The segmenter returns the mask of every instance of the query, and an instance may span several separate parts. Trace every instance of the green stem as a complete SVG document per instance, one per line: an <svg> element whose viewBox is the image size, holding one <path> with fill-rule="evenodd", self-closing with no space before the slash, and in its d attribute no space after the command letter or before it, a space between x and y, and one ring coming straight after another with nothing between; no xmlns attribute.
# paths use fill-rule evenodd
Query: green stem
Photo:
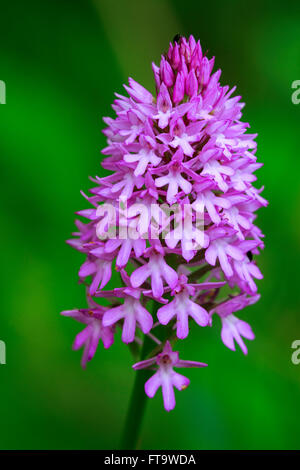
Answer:
<svg viewBox="0 0 300 470"><path fill-rule="evenodd" d="M121 449L128 450L128 449L132 450L137 449L141 426L145 411L147 401L147 397L144 390L144 385L152 373L151 371L144 369L137 371L127 414L121 442ZM145 334L140 360L144 360L153 348L153 341Z"/></svg>

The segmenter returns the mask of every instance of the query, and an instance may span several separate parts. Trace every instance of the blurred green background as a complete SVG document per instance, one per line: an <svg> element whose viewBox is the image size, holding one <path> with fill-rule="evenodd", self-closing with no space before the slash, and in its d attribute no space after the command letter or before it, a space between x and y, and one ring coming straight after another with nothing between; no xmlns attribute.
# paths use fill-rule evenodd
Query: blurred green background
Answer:
<svg viewBox="0 0 300 470"><path fill-rule="evenodd" d="M90 188L89 175L101 174L100 151L104 144L102 116L113 115L110 105L115 91L122 92L122 85L130 75L153 90L151 60L157 62L175 34L194 34L216 59L216 67L222 67L222 84L236 85L246 104L244 118L258 134L258 157L266 165L258 172L259 184L265 186L264 196L271 201L269 207L260 211L258 223L266 234L266 249L258 260L265 277L258 285L262 296L258 304L244 311L243 318L250 320L257 338L250 345L248 358L225 348L220 339L220 323L211 329L195 328L180 346L184 358L205 361L210 365L206 370L188 370L192 385L183 393L177 393L177 408L171 413L164 412L160 393L148 403L142 435L141 448L165 449L300 449L300 367L291 363L291 343L300 337L300 295L299 280L300 240L299 129L300 107L291 103L291 83L300 77L300 9L297 1L218 1L212 2L169 0L88 1L60 0L27 1L1 2L0 57L0 77L7 85L7 104L0 107L1 217L1 297L0 338L7 343L7 365L0 365L0 449L92 449L117 447L134 378L131 356L118 337L111 350L100 349L85 371L80 368L81 351L73 352L70 346L81 325L59 315L60 310L85 306L84 287L77 284L77 271L84 258L64 242L74 228L74 212L87 207L78 190Z"/></svg>

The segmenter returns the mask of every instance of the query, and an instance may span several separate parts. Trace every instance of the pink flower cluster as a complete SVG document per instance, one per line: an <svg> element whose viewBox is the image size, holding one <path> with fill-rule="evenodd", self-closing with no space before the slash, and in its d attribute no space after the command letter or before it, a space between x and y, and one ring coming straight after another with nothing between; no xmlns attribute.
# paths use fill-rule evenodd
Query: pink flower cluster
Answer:
<svg viewBox="0 0 300 470"><path fill-rule="evenodd" d="M246 355L247 349L243 339L254 339L252 327L232 314L259 300L255 279L261 279L262 275L253 258L263 248L262 233L254 224L256 210L268 203L252 184L256 179L254 172L263 165L257 162L255 134L245 133L250 125L241 121L243 104L238 96L233 96L235 89L219 85L221 70L212 73L215 58L209 59L202 52L200 43L191 36L170 44L168 52L162 56L159 66L153 65L156 88L155 96L131 78L128 86L124 85L129 97L117 95L113 107L117 117L103 119L108 126L104 131L109 145L102 151L105 156L101 166L111 172L108 176L94 178L95 187L90 190L92 196L85 196L92 207L77 213L87 219L87 224L77 220L76 238L68 241L72 246L86 255L86 260L79 270L79 279L86 284L89 308L62 312L87 325L75 339L74 349L84 346L82 366L94 356L100 338L105 348L112 346L117 325L122 329L122 339L125 343L142 342L141 332L153 339L153 349L159 346L160 352L133 366L136 369L157 366L157 372L146 383L145 392L151 398L161 385L166 411L175 407L174 387L182 391L190 381L174 371L173 367L201 367L207 364L180 360L168 341L162 341L155 334L158 325L167 325L176 331L176 338L185 339L192 325L211 326L214 315L221 318L222 325L221 338L226 347L235 350L235 341ZM143 236L108 239L99 238L99 224L107 229L111 222L98 212L99 205L109 202L115 208L120 220L120 202L126 202L127 212L136 204L141 204L146 214L153 205L175 204L183 209L183 214L188 214L192 222L179 238L163 237L163 229L159 230L158 237L152 238L147 225L143 227ZM120 285L116 288L104 289L110 281L113 267L120 273ZM134 227L140 223L142 215L132 211L129 217ZM199 230L195 222L199 213L203 219L203 231ZM224 284L232 289L230 296L222 294ZM159 305L155 312L149 313L149 304ZM106 297L105 307L94 300ZM176 214L172 220L176 230ZM190 241L198 241L197 249Z"/></svg>

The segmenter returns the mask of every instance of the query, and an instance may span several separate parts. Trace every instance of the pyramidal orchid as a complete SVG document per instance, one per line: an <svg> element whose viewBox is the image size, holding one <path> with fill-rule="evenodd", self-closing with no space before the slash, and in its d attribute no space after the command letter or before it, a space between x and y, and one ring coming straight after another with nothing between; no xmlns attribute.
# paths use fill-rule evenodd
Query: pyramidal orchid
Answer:
<svg viewBox="0 0 300 470"><path fill-rule="evenodd" d="M172 347L177 340L187 340L191 328L199 335L203 334L202 328L215 325L215 317L221 320L221 339L227 348L234 350L236 344L247 354L246 340L254 340L254 334L249 324L235 316L236 312L259 300L255 280L263 277L256 263L257 255L264 246L261 231L254 225L256 210L268 204L253 183L256 179L254 172L263 165L257 162L255 134L248 132L249 124L242 121L243 103L234 95L235 89L220 85L221 70L213 72L214 60L204 55L200 44L191 36L187 39L182 37L170 44L159 65L153 64L155 91L154 95L130 77L125 89L128 96L117 95L113 105L116 118L105 118L107 145L103 150L102 168L108 171L106 176L93 178L94 186L86 198L91 207L78 213L87 223L78 220L74 239L67 242L87 257L79 271L80 281L86 285L89 308L62 312L85 324L84 330L76 337L74 348L84 347L82 366L94 357L100 338L105 348L112 346L118 328L122 330L121 339L140 357L133 369L157 369L145 383L145 393L151 398L161 386L165 410L169 411L175 407L174 387L182 391L189 383L188 379L173 370L177 367L204 367L206 363L182 361Z"/></svg>

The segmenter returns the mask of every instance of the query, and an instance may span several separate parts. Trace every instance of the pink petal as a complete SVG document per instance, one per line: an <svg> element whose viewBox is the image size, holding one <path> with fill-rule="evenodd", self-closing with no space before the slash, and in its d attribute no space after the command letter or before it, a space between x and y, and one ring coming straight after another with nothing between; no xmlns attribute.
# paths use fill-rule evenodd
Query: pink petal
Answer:
<svg viewBox="0 0 300 470"><path fill-rule="evenodd" d="M249 340L254 340L255 338L255 336L250 325L248 323L241 320L239 320L236 325L239 332L242 336Z"/></svg>
<svg viewBox="0 0 300 470"><path fill-rule="evenodd" d="M156 356L149 359L142 361L141 361L137 363L132 366L134 370L138 370L150 367L154 364L155 364L156 360Z"/></svg>
<svg viewBox="0 0 300 470"><path fill-rule="evenodd" d="M158 272L155 272L151 274L151 284L152 290L154 297L159 298L163 295L164 291L163 284L163 282Z"/></svg>
<svg viewBox="0 0 300 470"><path fill-rule="evenodd" d="M207 262L211 265L215 266L216 262L217 254L217 249L215 245L213 244L206 249L205 254L205 258Z"/></svg>
<svg viewBox="0 0 300 470"><path fill-rule="evenodd" d="M73 349L76 350L80 349L85 343L89 337L91 333L91 329L90 325L85 328L79 333L77 335L74 341L73 345Z"/></svg>
<svg viewBox="0 0 300 470"><path fill-rule="evenodd" d="M173 371L172 378L172 383L178 390L182 390L186 388L190 383L190 380L186 377L178 373Z"/></svg>
<svg viewBox="0 0 300 470"><path fill-rule="evenodd" d="M188 312L190 316L194 319L197 324L203 327L207 326L209 322L209 316L205 309L199 305L194 302L190 301L188 302L189 310Z"/></svg>
<svg viewBox="0 0 300 470"><path fill-rule="evenodd" d="M157 314L158 319L160 323L164 325L168 324L170 320L174 317L175 313L174 306L174 300L166 305L158 309Z"/></svg>
<svg viewBox="0 0 300 470"><path fill-rule="evenodd" d="M175 270L172 268L164 261L161 265L162 274L165 280L170 287L173 288L176 286L178 280L178 276Z"/></svg>
<svg viewBox="0 0 300 470"><path fill-rule="evenodd" d="M102 322L103 326L110 326L114 324L122 318L124 317L124 310L123 305L122 305L115 307L106 311L103 317Z"/></svg>
<svg viewBox="0 0 300 470"><path fill-rule="evenodd" d="M171 377L166 375L163 379L162 384L162 390L164 405L166 411L170 411L175 408L176 403L174 391Z"/></svg>
<svg viewBox="0 0 300 470"><path fill-rule="evenodd" d="M196 368L207 367L208 365L209 364L193 361L183 360L179 360L175 365L175 367L181 368L185 368L198 367Z"/></svg>
<svg viewBox="0 0 300 470"><path fill-rule="evenodd" d="M89 288L89 293L92 295L94 295L99 286L100 283L102 279L103 273L102 267L99 267L98 270L95 275L91 284Z"/></svg>
<svg viewBox="0 0 300 470"><path fill-rule="evenodd" d="M101 336L104 348L107 349L114 343L114 334L111 328L107 327L102 327Z"/></svg>
<svg viewBox="0 0 300 470"><path fill-rule="evenodd" d="M221 338L225 346L234 351L235 351L235 346L231 329L229 325L225 322L223 322L221 333Z"/></svg>
<svg viewBox="0 0 300 470"><path fill-rule="evenodd" d="M88 354L88 359L89 361L93 358L95 354L99 343L100 335L100 324L97 329L93 331L90 342Z"/></svg>
<svg viewBox="0 0 300 470"><path fill-rule="evenodd" d="M178 338L183 339L187 337L189 332L188 317L188 312L182 309L180 309L180 310L176 312L177 316L177 326L176 333Z"/></svg>
<svg viewBox="0 0 300 470"><path fill-rule="evenodd" d="M152 316L148 311L148 310L144 308L141 304L137 304L135 309L136 317L137 320L144 334L148 334L151 329L153 325L153 320Z"/></svg>
<svg viewBox="0 0 300 470"><path fill-rule="evenodd" d="M122 267L126 266L130 256L132 248L132 243L130 239L127 239L123 241L122 246L118 254L117 258L116 263L118 267Z"/></svg>
<svg viewBox="0 0 300 470"><path fill-rule="evenodd" d="M110 281L112 273L111 263L109 262L108 262L104 264L103 268L102 281L101 279L100 289L101 289L106 286L109 281Z"/></svg>
<svg viewBox="0 0 300 470"><path fill-rule="evenodd" d="M230 277L234 274L233 273L232 269L228 261L228 259L224 250L223 249L219 249L218 251L218 255L222 269L227 277Z"/></svg>
<svg viewBox="0 0 300 470"><path fill-rule="evenodd" d="M96 271L97 267L95 263L90 261L87 261L81 265L79 272L79 277L81 277L83 278L88 276L92 274Z"/></svg>
<svg viewBox="0 0 300 470"><path fill-rule="evenodd" d="M159 372L156 372L145 384L145 392L149 398L153 398L155 396L156 392L161 385L161 381Z"/></svg>
<svg viewBox="0 0 300 470"><path fill-rule="evenodd" d="M122 332L122 341L127 344L128 343L133 342L135 337L136 321L135 315L133 313L127 314L124 318L124 320Z"/></svg>
<svg viewBox="0 0 300 470"><path fill-rule="evenodd" d="M134 287L138 287L142 285L150 275L150 270L148 264L145 265L138 268L132 273L130 278L131 284Z"/></svg>
<svg viewBox="0 0 300 470"><path fill-rule="evenodd" d="M228 254L229 255L236 260L240 261L243 260L245 255L241 252L238 248L228 244L226 248L226 251Z"/></svg>

